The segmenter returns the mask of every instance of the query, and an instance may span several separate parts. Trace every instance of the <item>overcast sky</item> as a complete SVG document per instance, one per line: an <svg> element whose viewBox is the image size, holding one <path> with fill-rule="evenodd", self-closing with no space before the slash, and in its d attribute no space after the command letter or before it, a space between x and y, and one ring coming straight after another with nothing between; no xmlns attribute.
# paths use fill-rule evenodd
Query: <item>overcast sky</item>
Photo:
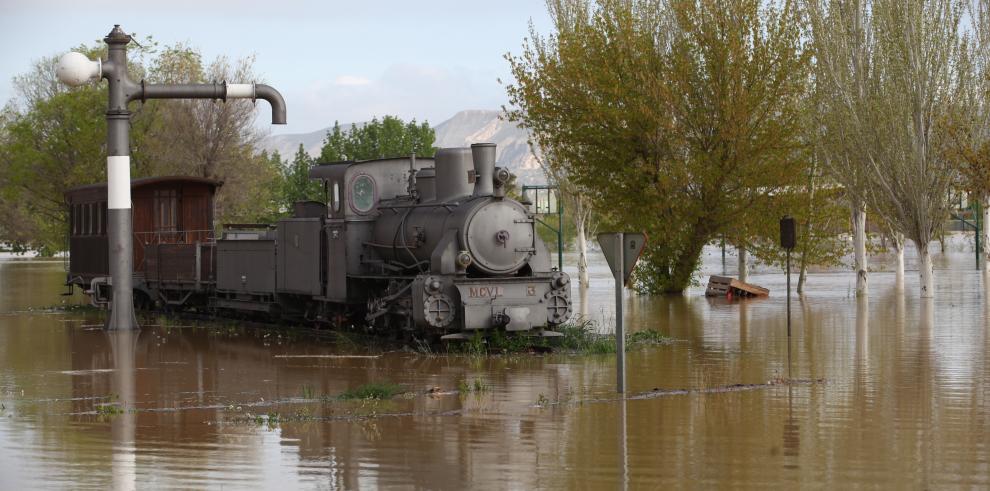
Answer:
<svg viewBox="0 0 990 491"><path fill-rule="evenodd" d="M496 79L511 80L503 54L519 52L531 20L540 32L548 32L549 20L542 0L453 1L449 0L392 1L341 1L305 2L296 0L250 1L169 0L157 2L90 0L0 0L0 102L12 97L11 77L26 71L35 60L102 38L117 23L140 39L149 34L163 45L183 41L202 51L206 62L221 54L236 58L256 54L256 72L286 97L289 125L272 128L274 133L296 133L312 131L330 125L335 119L344 122L360 121L387 114L439 123L461 109L497 109L506 102L505 90ZM266 117L267 103L258 102L261 120Z"/></svg>

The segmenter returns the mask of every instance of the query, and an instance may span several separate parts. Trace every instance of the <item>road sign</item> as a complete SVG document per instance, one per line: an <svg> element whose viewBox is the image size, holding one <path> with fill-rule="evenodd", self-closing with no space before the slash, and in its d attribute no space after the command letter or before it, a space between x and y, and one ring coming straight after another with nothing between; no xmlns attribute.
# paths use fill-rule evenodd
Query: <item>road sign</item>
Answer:
<svg viewBox="0 0 990 491"><path fill-rule="evenodd" d="M621 270L624 285L628 286L629 280L636 263L645 247L648 237L642 233L601 233L597 237L603 253L614 275L617 273L618 262L622 261ZM617 252L619 240L622 242L623 253L620 260Z"/></svg>
<svg viewBox="0 0 990 491"><path fill-rule="evenodd" d="M623 326L623 286L628 284L631 273L645 246L647 239L644 233L601 233L597 237L615 279L615 299L616 305L615 318L617 391L620 395L625 393L625 362L624 358L625 346L625 336Z"/></svg>

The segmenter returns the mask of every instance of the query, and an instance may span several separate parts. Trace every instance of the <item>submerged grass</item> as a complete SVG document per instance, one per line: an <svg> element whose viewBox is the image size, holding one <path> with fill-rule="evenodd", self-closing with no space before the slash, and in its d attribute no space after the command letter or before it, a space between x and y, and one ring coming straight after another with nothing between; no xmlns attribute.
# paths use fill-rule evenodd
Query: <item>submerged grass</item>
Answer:
<svg viewBox="0 0 990 491"><path fill-rule="evenodd" d="M554 330L563 335L558 337L545 337L499 331L489 332L487 336L478 331L468 340L448 345L448 352L456 354L478 355L520 353L524 352L549 352L554 351L590 355L616 353L616 342L614 334L604 334L597 332L597 327L593 321L584 320L574 323L570 323L559 326ZM672 339L655 330L645 330L626 335L626 351L648 347L669 344Z"/></svg>
<svg viewBox="0 0 990 491"><path fill-rule="evenodd" d="M470 392L481 393L491 391L491 386L487 384L480 378L475 378L472 383L467 380L461 380L458 384L458 392L462 394L472 393Z"/></svg>
<svg viewBox="0 0 990 491"><path fill-rule="evenodd" d="M304 384L301 391L301 397L304 399L313 399L315 396L315 392L314 388L310 385Z"/></svg>
<svg viewBox="0 0 990 491"><path fill-rule="evenodd" d="M373 382L362 385L353 389L349 389L338 396L339 399L348 400L363 400L372 399L379 400L390 399L403 391L400 385L387 381L381 382Z"/></svg>

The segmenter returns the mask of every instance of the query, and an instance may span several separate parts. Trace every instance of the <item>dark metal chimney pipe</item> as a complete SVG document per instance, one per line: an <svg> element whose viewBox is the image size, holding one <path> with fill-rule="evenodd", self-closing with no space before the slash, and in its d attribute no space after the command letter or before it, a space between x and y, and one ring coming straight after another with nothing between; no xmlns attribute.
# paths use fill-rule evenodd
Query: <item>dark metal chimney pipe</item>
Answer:
<svg viewBox="0 0 990 491"><path fill-rule="evenodd" d="M276 89L264 84L229 84L225 82L202 84L146 84L143 80L137 90L129 95L129 100L166 99L217 99L224 100L238 98L262 99L270 103L272 110L272 124L286 124L286 109L283 97Z"/></svg>
<svg viewBox="0 0 990 491"><path fill-rule="evenodd" d="M256 98L265 100L270 103L272 111L272 124L286 124L286 109L284 100L281 94L273 88L264 84L255 84L255 92Z"/></svg>

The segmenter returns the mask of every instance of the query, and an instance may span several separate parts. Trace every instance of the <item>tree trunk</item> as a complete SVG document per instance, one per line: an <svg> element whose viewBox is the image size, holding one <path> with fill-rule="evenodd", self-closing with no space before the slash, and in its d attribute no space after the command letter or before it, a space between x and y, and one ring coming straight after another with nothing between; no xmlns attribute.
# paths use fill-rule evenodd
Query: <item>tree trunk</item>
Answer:
<svg viewBox="0 0 990 491"><path fill-rule="evenodd" d="M737 246L738 262L738 269L737 267L739 281L746 282L748 281L748 275L747 252L744 246Z"/></svg>
<svg viewBox="0 0 990 491"><path fill-rule="evenodd" d="M812 179L809 187L811 191L811 197L809 200L808 212L809 218L803 223L803 230L799 239L800 249L799 276L797 286L797 293L799 296L803 295L805 283L807 279L808 259L807 261L809 247L812 241L812 225L811 212L812 202L815 192L814 179Z"/></svg>
<svg viewBox="0 0 990 491"><path fill-rule="evenodd" d="M932 258L928 242L917 241L916 246L918 251L919 263L920 287L920 294L921 298L934 298L934 278Z"/></svg>
<svg viewBox="0 0 990 491"><path fill-rule="evenodd" d="M903 289L905 272L904 267L904 235L896 232L892 235L894 250L895 248L895 272L896 278L895 282L898 289Z"/></svg>
<svg viewBox="0 0 990 491"><path fill-rule="evenodd" d="M587 242L585 234L585 217L583 213L575 215L576 239L577 252L578 254L577 266L579 285L580 289L587 289L590 284L588 271L587 248Z"/></svg>
<svg viewBox="0 0 990 491"><path fill-rule="evenodd" d="M693 275L696 270L701 253L705 243L705 238L696 239L689 245L688 249L681 252L678 256L672 268L669 285L663 293L668 294L680 294L691 285ZM695 237L703 237L703 235L696 233Z"/></svg>
<svg viewBox="0 0 990 491"><path fill-rule="evenodd" d="M856 287L856 295L860 296L868 294L867 272L868 268L867 264L866 247L866 216L865 205L861 204L856 204L853 208L852 217L854 252L854 267L857 276Z"/></svg>
<svg viewBox="0 0 990 491"><path fill-rule="evenodd" d="M990 193L984 193L982 203L982 209L981 232L982 236L981 240L983 264L983 268L985 272L990 272Z"/></svg>
<svg viewBox="0 0 990 491"><path fill-rule="evenodd" d="M806 282L807 276L807 268L806 264L802 260L800 267L799 275L797 285L797 294L802 295L804 291L804 287Z"/></svg>

